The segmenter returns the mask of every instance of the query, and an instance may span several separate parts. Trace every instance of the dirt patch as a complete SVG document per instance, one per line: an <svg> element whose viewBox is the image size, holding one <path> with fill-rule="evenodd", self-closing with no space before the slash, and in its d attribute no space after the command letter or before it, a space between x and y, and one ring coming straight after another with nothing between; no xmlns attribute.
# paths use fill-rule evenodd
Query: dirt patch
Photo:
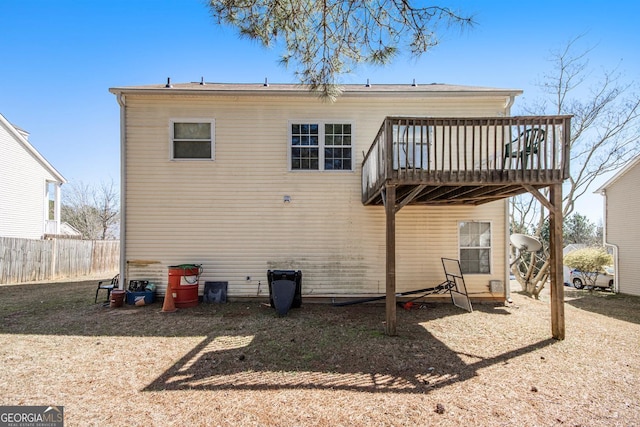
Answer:
<svg viewBox="0 0 640 427"><path fill-rule="evenodd" d="M567 289L566 341L551 340L549 301L535 301L513 292L511 306L476 305L470 314L447 304L422 304L411 310L398 309L398 337L384 336L384 307L380 305L358 305L343 307L306 303L282 317L260 302L201 305L164 314L159 303L143 307L106 308L94 303L95 281L42 285L0 286L0 405L64 405L67 425L246 425L267 426L296 425L330 426L409 425L553 425L616 426L640 425L640 355L640 298Z"/></svg>

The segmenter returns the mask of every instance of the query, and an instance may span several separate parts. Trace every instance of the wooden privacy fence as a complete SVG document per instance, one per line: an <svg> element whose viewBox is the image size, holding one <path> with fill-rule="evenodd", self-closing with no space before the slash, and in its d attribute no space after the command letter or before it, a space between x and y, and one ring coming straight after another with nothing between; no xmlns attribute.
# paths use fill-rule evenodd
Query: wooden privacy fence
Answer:
<svg viewBox="0 0 640 427"><path fill-rule="evenodd" d="M5 284L52 280L63 278L75 278L117 272L119 265L120 242L116 240L102 241L96 241L65 239L38 240L0 237L0 283Z"/></svg>

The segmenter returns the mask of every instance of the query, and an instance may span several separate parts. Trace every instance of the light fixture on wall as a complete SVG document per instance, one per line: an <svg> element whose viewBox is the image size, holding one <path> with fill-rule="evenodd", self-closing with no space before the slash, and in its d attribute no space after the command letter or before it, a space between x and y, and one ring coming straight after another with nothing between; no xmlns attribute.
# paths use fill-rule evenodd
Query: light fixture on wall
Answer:
<svg viewBox="0 0 640 427"><path fill-rule="evenodd" d="M284 203L290 203L291 201L291 197L288 195L284 195L283 200Z"/></svg>

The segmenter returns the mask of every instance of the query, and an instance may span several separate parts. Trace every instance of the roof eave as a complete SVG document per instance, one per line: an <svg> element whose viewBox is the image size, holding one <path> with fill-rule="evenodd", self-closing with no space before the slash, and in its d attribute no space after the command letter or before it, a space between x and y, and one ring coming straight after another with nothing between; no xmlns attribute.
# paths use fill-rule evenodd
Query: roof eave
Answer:
<svg viewBox="0 0 640 427"><path fill-rule="evenodd" d="M108 90L115 95L128 95L199 95L208 96L213 95L244 96L297 96L320 97L319 93L300 87L294 89L290 87L279 88L275 85L265 86L247 87L240 89L227 88L221 89L214 87L191 87L183 88L175 86L169 88L165 87L113 87ZM374 86L367 88L361 86L357 89L345 87L339 97L423 97L476 96L490 96L511 97L521 95L524 91L517 89L506 89L448 86L436 89L407 86L393 87L387 86L379 88Z"/></svg>
<svg viewBox="0 0 640 427"><path fill-rule="evenodd" d="M631 169L640 163L640 155L638 155L633 159L631 160L621 169L596 190L595 189L594 194L602 194L609 187L617 181Z"/></svg>

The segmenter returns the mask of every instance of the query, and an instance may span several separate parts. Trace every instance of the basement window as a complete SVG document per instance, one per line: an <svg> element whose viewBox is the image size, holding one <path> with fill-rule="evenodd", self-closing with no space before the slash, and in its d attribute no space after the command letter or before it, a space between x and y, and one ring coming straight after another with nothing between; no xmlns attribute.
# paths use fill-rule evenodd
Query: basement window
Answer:
<svg viewBox="0 0 640 427"><path fill-rule="evenodd" d="M459 247L461 271L465 274L491 274L491 222L474 222L459 222Z"/></svg>
<svg viewBox="0 0 640 427"><path fill-rule="evenodd" d="M214 142L215 124L213 120L185 120L183 121L171 120L171 159L176 160L214 160Z"/></svg>
<svg viewBox="0 0 640 427"><path fill-rule="evenodd" d="M291 123L290 128L290 170L305 170L332 171L336 170L353 171L353 154L352 125L348 123Z"/></svg>

